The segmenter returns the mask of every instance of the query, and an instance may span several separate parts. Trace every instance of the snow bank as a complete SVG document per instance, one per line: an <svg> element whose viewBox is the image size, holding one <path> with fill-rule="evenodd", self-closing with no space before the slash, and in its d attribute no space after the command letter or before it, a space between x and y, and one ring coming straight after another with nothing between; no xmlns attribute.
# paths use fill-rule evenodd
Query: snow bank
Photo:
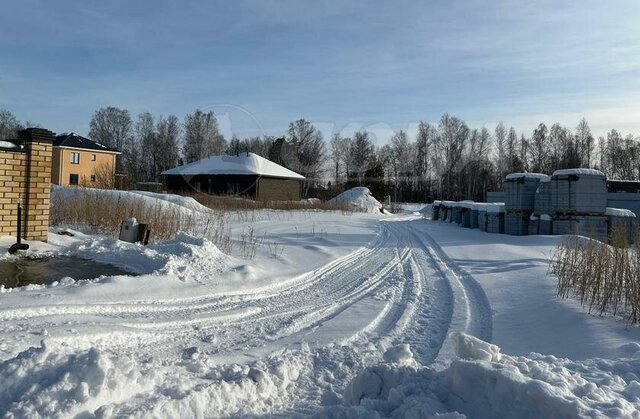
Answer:
<svg viewBox="0 0 640 419"><path fill-rule="evenodd" d="M174 194L157 193L145 191L130 191L130 193L157 199L163 201L169 202L176 205L195 211L207 212L211 210L207 207L201 204L192 197L183 196Z"/></svg>
<svg viewBox="0 0 640 419"><path fill-rule="evenodd" d="M372 213L382 213L382 204L373 197L369 189L365 187L354 187L344 192L329 200L330 203L339 204L346 204L357 209Z"/></svg>
<svg viewBox="0 0 640 419"><path fill-rule="evenodd" d="M325 416L344 417L426 417L447 413L453 417L477 417L482 418L505 417L531 418L552 417L637 417L640 406L640 359L595 360L577 361L536 354L515 357L501 354L497 346L461 333L451 336L456 350L456 357L446 369L438 371L430 367L413 366L409 364L400 365L390 362L366 368L351 381L344 393L343 406L326 408Z"/></svg>
<svg viewBox="0 0 640 419"><path fill-rule="evenodd" d="M606 208L606 215L608 216L623 217L636 218L636 215L632 211L627 209L611 208L607 207L609 208Z"/></svg>
<svg viewBox="0 0 640 419"><path fill-rule="evenodd" d="M604 173L600 171L595 169L579 168L574 168L572 169L563 169L557 170L553 172L553 176L577 175L583 175L598 176L605 177Z"/></svg>
<svg viewBox="0 0 640 419"><path fill-rule="evenodd" d="M510 173L504 178L507 180L513 180L522 178L531 179L535 179L541 181L549 181L550 177L548 175L539 173Z"/></svg>

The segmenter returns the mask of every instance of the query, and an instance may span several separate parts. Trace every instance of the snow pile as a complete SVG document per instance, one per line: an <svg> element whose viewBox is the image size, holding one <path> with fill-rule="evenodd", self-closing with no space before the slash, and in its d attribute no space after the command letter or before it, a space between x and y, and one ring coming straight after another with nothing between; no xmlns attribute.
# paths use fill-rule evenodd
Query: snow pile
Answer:
<svg viewBox="0 0 640 419"><path fill-rule="evenodd" d="M209 208L201 204L193 198L191 197L184 196L173 194L157 193L145 191L130 191L130 193L144 196L157 199L163 201L169 202L176 205L195 211L206 212L211 211Z"/></svg>
<svg viewBox="0 0 640 419"><path fill-rule="evenodd" d="M174 239L144 246L108 238L98 238L85 236L77 233L79 239L63 250L61 254L71 256L75 256L119 266L139 274L147 274L170 275L183 280L191 279L202 282L227 268L231 257L221 252L213 243L206 239L194 237L185 233L178 233ZM59 238L53 236L54 241Z"/></svg>
<svg viewBox="0 0 640 419"><path fill-rule="evenodd" d="M141 375L140 371L128 360L122 359L116 364L103 353L95 349L79 353L67 354L60 348L51 349L43 340L41 347L27 349L15 358L0 363L0 374L2 381L0 388L0 410L12 417L70 417L88 408L92 410L108 400L117 400L143 390L150 390L153 383Z"/></svg>
<svg viewBox="0 0 640 419"><path fill-rule="evenodd" d="M365 187L354 187L344 192L329 200L329 203L338 204L346 204L353 208L367 212L374 213L382 213L382 204L373 197L369 189Z"/></svg>
<svg viewBox="0 0 640 419"><path fill-rule="evenodd" d="M502 355L498 347L462 333L450 336L456 349L456 357L446 369L438 371L430 367L415 366L403 359L402 365L392 362L385 356L387 363L367 368L355 377L347 387L343 399L344 406L327 408L326 415L337 417L420 417L448 413L453 417L520 417L527 418L550 417L636 417L640 404L640 358L609 360L599 359L575 361L532 353L526 357ZM411 353L396 348L396 352Z"/></svg>
<svg viewBox="0 0 640 419"><path fill-rule="evenodd" d="M606 215L609 216L619 217L632 218L636 218L636 215L632 211L627 209L611 208L607 207L609 208L606 208Z"/></svg>

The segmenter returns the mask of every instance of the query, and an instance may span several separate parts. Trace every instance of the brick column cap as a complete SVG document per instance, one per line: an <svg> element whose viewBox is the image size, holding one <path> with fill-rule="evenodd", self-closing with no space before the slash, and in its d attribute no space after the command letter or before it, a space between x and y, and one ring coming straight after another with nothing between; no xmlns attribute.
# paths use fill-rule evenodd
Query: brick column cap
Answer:
<svg viewBox="0 0 640 419"><path fill-rule="evenodd" d="M49 130L42 128L28 128L18 132L18 136L21 141L30 142L36 141L39 142L49 142L53 143L55 133Z"/></svg>

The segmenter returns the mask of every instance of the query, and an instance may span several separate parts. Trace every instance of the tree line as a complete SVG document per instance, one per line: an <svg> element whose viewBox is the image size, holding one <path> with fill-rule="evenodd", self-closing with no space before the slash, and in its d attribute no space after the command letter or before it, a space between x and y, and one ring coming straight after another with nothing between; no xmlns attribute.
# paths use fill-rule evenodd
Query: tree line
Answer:
<svg viewBox="0 0 640 419"><path fill-rule="evenodd" d="M150 112L143 112L134 119L126 109L106 107L96 110L89 124L89 138L122 152L116 169L125 178L124 187L134 187L138 181L160 182L163 170L213 155L254 152L305 176L304 196L326 198L347 188L360 185L369 187L377 198L384 199L389 196L395 201L424 202L433 199L483 199L487 191L501 189L504 176L512 172L538 172L550 174L556 169L581 167L601 169L609 178L640 180L640 140L632 134L624 135L614 129L596 140L584 118L573 129L554 123L550 127L541 122L528 137L501 122L493 129L469 127L463 120L445 113L437 123L420 122L415 137L410 139L406 131L397 131L385 145L376 146L370 133L364 129L349 136L334 134L327 142L320 131L309 121L302 119L291 122L283 136L256 136L241 139L235 136L227 140L222 136L215 113L198 109L181 119L174 115L154 117ZM0 140L14 138L17 130L34 124L22 123L8 111L0 111Z"/></svg>

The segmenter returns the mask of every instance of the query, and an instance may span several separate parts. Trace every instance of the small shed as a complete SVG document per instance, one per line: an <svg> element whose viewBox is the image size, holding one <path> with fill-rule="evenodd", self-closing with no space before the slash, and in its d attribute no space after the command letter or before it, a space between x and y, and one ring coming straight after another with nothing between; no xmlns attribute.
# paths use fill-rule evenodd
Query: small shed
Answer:
<svg viewBox="0 0 640 419"><path fill-rule="evenodd" d="M296 201L301 199L302 185L305 177L254 153L247 152L236 155L223 155L213 156L162 172L168 190L182 192L186 191L220 195L242 196L257 200L287 201L292 200Z"/></svg>
<svg viewBox="0 0 640 419"><path fill-rule="evenodd" d="M552 211L557 214L568 215L604 215L607 207L607 187L606 178L604 174L598 170L579 168L577 169L568 169L558 170L554 172L551 178L551 183Z"/></svg>
<svg viewBox="0 0 640 419"><path fill-rule="evenodd" d="M506 211L531 212L534 210L536 192L540 181L548 181L549 176L538 173L511 173L506 176L504 184L505 186L505 207Z"/></svg>
<svg viewBox="0 0 640 419"><path fill-rule="evenodd" d="M631 211L626 209L612 208L607 208L606 210L608 237L609 235L610 240L617 234L624 234L628 244L633 244L635 241L635 237L637 225L636 224L636 215Z"/></svg>

